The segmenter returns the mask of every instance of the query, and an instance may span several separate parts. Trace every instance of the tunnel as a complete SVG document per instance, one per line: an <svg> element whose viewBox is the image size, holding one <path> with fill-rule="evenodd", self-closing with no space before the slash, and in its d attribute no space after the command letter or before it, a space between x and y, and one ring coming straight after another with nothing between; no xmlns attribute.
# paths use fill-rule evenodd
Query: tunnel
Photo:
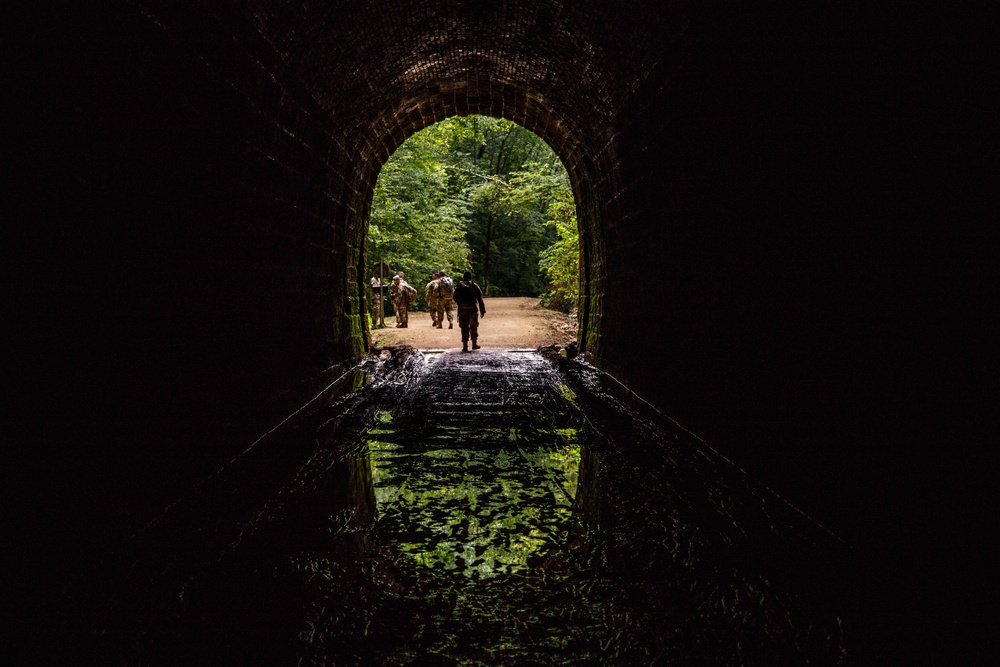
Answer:
<svg viewBox="0 0 1000 667"><path fill-rule="evenodd" d="M102 3L16 3L3 27L5 193L2 204L6 304L5 506L13 536L7 555L8 627L30 658L53 630L80 634L76 621L106 603L98 592L118 586L135 538L219 470L262 441L280 441L283 423L326 405L342 387L339 379L368 352L366 227L375 183L384 161L414 132L453 115L481 114L513 120L548 142L569 170L582 234L579 347L592 364L770 487L849 545L872 580L886 583L881 641L938 655L982 658L997 652L996 489L997 175L995 13L985 2L922 2L919 9L824 1L788 8L774 3L514 0L253 1L215 3L134 0Z"/></svg>

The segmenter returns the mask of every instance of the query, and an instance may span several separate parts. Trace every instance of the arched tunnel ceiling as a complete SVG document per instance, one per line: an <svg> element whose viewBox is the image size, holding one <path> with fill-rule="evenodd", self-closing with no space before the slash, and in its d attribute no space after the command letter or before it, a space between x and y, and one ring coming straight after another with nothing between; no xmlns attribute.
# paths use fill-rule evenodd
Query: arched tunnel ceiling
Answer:
<svg viewBox="0 0 1000 667"><path fill-rule="evenodd" d="M897 646L903 621L940 616L957 648L997 605L982 591L1000 558L993 544L996 454L994 339L997 274L995 221L995 32L981 3L930 2L913 11L873 3L656 0L118 0L59 7L27 2L0 27L9 59L4 141L12 186L0 205L9 235L4 272L8 293L8 405L16 542L25 546L15 563L28 585L15 603L40 621L32 647L50 646L53 617L95 637L63 603L68 599L109 601L105 572L128 587L135 551L125 538L186 492L200 508L201 485L265 435L273 452L299 440L274 428L314 408L364 350L364 216L372 173L410 133L448 114L475 111L503 115L535 130L585 171L580 223L602 235L582 235L587 262L580 319L595 366L827 523L894 570L910 594L897 605L909 618L876 615ZM315 450L310 428L296 429L306 436L278 456L255 459L278 475ZM222 497L218 516L244 516L240 499L275 487L254 484ZM108 567L115 548L124 569Z"/></svg>
<svg viewBox="0 0 1000 667"><path fill-rule="evenodd" d="M476 113L506 117L536 132L552 145L571 169L579 155L600 152L611 139L616 113L658 58L657 51L683 30L684 22L665 20L662 10L644 12L658 21L643 21L642 3L628 2L630 12L622 12L622 3L588 1L565 3L549 0L405 2L398 1L278 3L256 0L246 8L259 30L316 99L345 130L345 147L361 147L361 162L381 163L414 131L453 114ZM631 23L623 26L621 17L628 15Z"/></svg>
<svg viewBox="0 0 1000 667"><path fill-rule="evenodd" d="M346 204L349 283L364 272L362 246L374 184L385 161L414 132L450 116L476 113L507 118L535 132L548 143L565 164L576 195L579 224L584 238L583 299L581 345L594 352L599 351L602 283L605 278L604 239L615 214L600 210L621 193L616 138L623 128L619 116L653 70L667 59L668 50L686 37L691 7L682 1L666 7L642 1L475 0L328 2L275 3L264 0L248 0L244 11L287 68L331 119L338 132L347 169L340 198Z"/></svg>

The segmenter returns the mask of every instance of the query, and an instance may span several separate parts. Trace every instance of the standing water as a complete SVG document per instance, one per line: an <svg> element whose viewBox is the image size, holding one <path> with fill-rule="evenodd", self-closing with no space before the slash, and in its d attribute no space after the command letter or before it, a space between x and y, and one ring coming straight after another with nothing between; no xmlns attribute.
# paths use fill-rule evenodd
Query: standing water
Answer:
<svg viewBox="0 0 1000 667"><path fill-rule="evenodd" d="M838 541L698 440L640 403L595 368L540 352L484 350L471 354L389 354L389 361L369 362L373 382L341 399L287 437L315 443L307 460L234 530L224 550L183 579L183 600L159 629L161 637L132 651L153 661L211 660L275 664L442 665L686 664L840 664L848 657L841 623L842 603L830 594L845 559Z"/></svg>

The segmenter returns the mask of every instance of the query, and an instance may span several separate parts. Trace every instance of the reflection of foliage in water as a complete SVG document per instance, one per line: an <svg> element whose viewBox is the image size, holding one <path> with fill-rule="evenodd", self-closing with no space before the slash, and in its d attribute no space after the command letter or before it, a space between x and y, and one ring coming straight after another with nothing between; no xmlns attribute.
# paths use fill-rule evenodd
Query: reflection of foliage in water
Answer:
<svg viewBox="0 0 1000 667"><path fill-rule="evenodd" d="M504 448L483 451L471 449L434 449L409 453L396 444L378 440L369 441L379 523L400 550L424 566L458 572L471 578L488 578L521 570L567 540L573 521L571 509L580 457L574 429L562 429L555 433L555 446L528 447L522 434L511 428ZM511 448L515 443L526 446Z"/></svg>
<svg viewBox="0 0 1000 667"><path fill-rule="evenodd" d="M575 392L567 385L563 383L558 383L556 386L563 397L566 401L572 405L576 406L577 398Z"/></svg>
<svg viewBox="0 0 1000 667"><path fill-rule="evenodd" d="M434 375L421 376L419 385L393 385L392 411L374 410L372 420L343 420L347 428L362 424L358 445L369 446L379 517L373 529L364 529L364 549L330 551L351 537L348 516L337 535L294 527L280 544L294 555L285 580L304 583L285 597L309 600L310 618L297 629L306 664L460 664L464 665L667 664L839 664L843 659L842 632L826 601L813 610L788 593L786 572L797 578L835 572L815 569L811 555L771 549L787 544L777 533L804 525L767 495L759 496L739 471L672 431L664 434L603 394L590 394L586 384L567 386L546 378L547 392L537 389L545 371L519 355L520 370L485 355L465 358L434 385ZM601 478L587 478L591 498L614 512L615 523L589 527L586 539L570 517L580 442L600 443L591 467ZM476 400L464 404L455 399L472 384ZM241 590L262 591L260 600L273 600L269 588L240 586ZM446 355L434 363L449 371ZM303 506L323 505L308 497ZM325 499L330 487L316 487ZM576 503L592 513L595 505Z"/></svg>

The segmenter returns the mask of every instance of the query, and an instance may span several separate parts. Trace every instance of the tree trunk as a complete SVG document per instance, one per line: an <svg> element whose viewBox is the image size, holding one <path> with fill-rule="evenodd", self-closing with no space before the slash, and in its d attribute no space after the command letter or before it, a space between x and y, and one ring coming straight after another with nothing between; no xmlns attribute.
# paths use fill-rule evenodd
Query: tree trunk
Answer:
<svg viewBox="0 0 1000 667"><path fill-rule="evenodd" d="M496 161L492 171L493 175L500 175L501 173L500 169L501 167L505 148L514 131L513 127L505 135L498 149L496 157Z"/></svg>

